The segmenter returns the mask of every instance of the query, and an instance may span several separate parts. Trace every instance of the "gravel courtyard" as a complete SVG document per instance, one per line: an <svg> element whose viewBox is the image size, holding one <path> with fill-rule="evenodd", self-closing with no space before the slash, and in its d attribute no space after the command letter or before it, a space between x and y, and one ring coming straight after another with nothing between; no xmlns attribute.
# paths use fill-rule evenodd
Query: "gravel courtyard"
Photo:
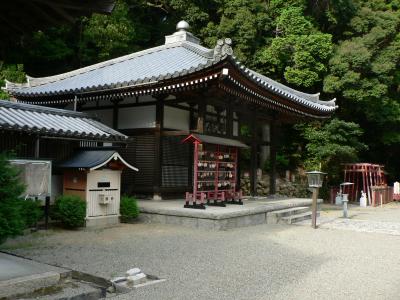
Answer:
<svg viewBox="0 0 400 300"><path fill-rule="evenodd" d="M322 299L398 299L400 294L400 236L329 229L314 230L307 226L263 225L237 229L228 231L212 232L174 226L143 224L124 224L113 228L97 230L63 231L48 231L18 238L3 245L2 249L43 262L75 269L108 278L122 274L130 267L139 267L146 273L168 279L167 281L135 290L131 293L118 296L114 299Z"/></svg>

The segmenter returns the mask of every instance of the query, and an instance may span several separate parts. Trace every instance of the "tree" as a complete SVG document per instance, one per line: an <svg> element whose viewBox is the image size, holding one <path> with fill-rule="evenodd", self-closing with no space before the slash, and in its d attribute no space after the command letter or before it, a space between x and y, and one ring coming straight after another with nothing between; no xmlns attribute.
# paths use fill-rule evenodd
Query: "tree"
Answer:
<svg viewBox="0 0 400 300"><path fill-rule="evenodd" d="M5 86L5 81L6 79L12 82L15 82L20 83L25 82L25 78L24 68L22 64L12 65L14 64L8 65L7 65L0 61L0 87ZM0 90L0 100L2 100L9 99L9 95L5 92L2 90Z"/></svg>
<svg viewBox="0 0 400 300"><path fill-rule="evenodd" d="M400 26L400 15L398 10L393 8L395 1L363 1L363 5L357 12L350 22L347 34L348 38L339 43L334 55L329 63L330 73L324 80L324 91L338 97L338 103L341 108L340 114L343 119L355 121L361 125L365 132L364 142L368 143L370 150L363 155L365 160L382 163L388 166L396 177L400 174L395 164L399 162L398 155L398 150L400 142L400 105L399 101L400 81L400 36L399 32ZM385 147L386 155L382 155L382 147Z"/></svg>
<svg viewBox="0 0 400 300"><path fill-rule="evenodd" d="M326 64L331 56L333 49L332 39L331 35L319 32L313 25L310 19L304 15L304 7L289 7L281 10L280 14L275 21L276 26L275 30L276 36L269 45L260 49L257 55L257 68L264 73L280 78L284 78L286 82L297 87L302 87L311 90L316 87L318 83L322 82L324 76L327 72Z"/></svg>
<svg viewBox="0 0 400 300"><path fill-rule="evenodd" d="M90 18L83 18L82 34L82 38L79 44L79 53L82 63L86 64L90 64L101 61L120 56L135 50L131 48L137 38L137 33L133 22L129 15L129 8L127 4L119 0L111 16L95 14Z"/></svg>
<svg viewBox="0 0 400 300"><path fill-rule="evenodd" d="M252 64L254 54L257 48L261 46L264 41L263 36L268 35L268 32L272 31L271 24L266 8L261 1L243 0L221 0L217 2L219 6L214 20L211 20L200 32L200 37L204 39L206 45L210 47L214 47L218 38L223 38L228 37L232 39L233 43L235 56L244 63Z"/></svg>
<svg viewBox="0 0 400 300"><path fill-rule="evenodd" d="M21 209L22 207L20 197L23 193L26 187L20 182L18 175L18 170L10 164L6 155L3 152L0 156L0 243L4 241L8 237L17 235L22 233L22 231L25 227L25 221L21 213Z"/></svg>
<svg viewBox="0 0 400 300"><path fill-rule="evenodd" d="M331 184L338 184L342 177L342 163L353 162L357 161L359 152L367 149L367 146L359 140L363 133L358 124L351 122L346 122L335 118L325 123L316 122L309 124L303 124L295 126L307 143L305 147L306 152L304 164L306 169L310 170L313 169L327 171Z"/></svg>

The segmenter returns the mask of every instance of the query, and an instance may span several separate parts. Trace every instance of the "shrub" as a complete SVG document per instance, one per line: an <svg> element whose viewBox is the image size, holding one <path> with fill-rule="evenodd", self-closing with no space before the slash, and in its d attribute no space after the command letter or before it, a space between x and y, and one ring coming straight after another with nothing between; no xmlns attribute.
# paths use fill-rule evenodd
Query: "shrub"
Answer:
<svg viewBox="0 0 400 300"><path fill-rule="evenodd" d="M44 214L40 204L40 200L28 199L26 200L22 200L21 203L21 215L23 218L25 225L25 227L30 228L36 226L37 222L42 219L42 218Z"/></svg>
<svg viewBox="0 0 400 300"><path fill-rule="evenodd" d="M69 228L75 228L84 226L85 222L86 212L86 202L82 200L79 196L73 195L64 195L57 198L55 202L54 210L54 217L62 222L63 225Z"/></svg>
<svg viewBox="0 0 400 300"><path fill-rule="evenodd" d="M131 219L137 218L139 214L139 210L138 206L137 201L134 197L125 196L122 196L121 199L120 203L120 207L121 221L125 222Z"/></svg>
<svg viewBox="0 0 400 300"><path fill-rule="evenodd" d="M25 187L19 178L19 171L9 163L7 155L3 153L0 156L0 243L4 241L8 237L17 235L22 233L22 232L25 227L25 223L20 211L21 209L20 195L22 195L25 189Z"/></svg>

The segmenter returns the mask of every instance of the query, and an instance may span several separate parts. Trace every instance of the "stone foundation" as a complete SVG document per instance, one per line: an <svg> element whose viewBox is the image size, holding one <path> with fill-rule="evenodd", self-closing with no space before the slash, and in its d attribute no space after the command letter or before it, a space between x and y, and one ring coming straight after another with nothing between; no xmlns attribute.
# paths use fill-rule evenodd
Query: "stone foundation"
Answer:
<svg viewBox="0 0 400 300"><path fill-rule="evenodd" d="M106 216L90 217L86 218L86 227L102 227L114 225L119 224L119 216L117 215L109 215L111 216Z"/></svg>

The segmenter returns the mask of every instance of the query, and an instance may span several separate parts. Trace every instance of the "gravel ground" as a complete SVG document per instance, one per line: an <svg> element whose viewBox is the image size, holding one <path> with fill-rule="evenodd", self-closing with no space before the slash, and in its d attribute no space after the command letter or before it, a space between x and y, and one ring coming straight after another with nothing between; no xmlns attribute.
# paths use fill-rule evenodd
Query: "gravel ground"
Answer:
<svg viewBox="0 0 400 300"><path fill-rule="evenodd" d="M330 229L350 230L352 231L376 233L395 235L400 235L400 202L393 202L380 207L371 207L363 208L353 205L349 206L349 218L345 219L343 216L342 208L340 206L328 205L325 204L320 207L321 211L320 216L317 220L317 224L319 228ZM295 224L300 225L309 226L310 220L306 220Z"/></svg>
<svg viewBox="0 0 400 300"><path fill-rule="evenodd" d="M314 230L308 226L262 225L220 232L211 232L174 226L147 224L125 224L116 227L100 230L60 231L52 231L21 237L4 245L2 249L40 261L79 270L108 278L122 274L131 267L140 267L145 273L167 278L165 282L137 289L128 294L120 295L114 299L295 299L399 299L400 291L400 237L380 234L327 229Z"/></svg>

